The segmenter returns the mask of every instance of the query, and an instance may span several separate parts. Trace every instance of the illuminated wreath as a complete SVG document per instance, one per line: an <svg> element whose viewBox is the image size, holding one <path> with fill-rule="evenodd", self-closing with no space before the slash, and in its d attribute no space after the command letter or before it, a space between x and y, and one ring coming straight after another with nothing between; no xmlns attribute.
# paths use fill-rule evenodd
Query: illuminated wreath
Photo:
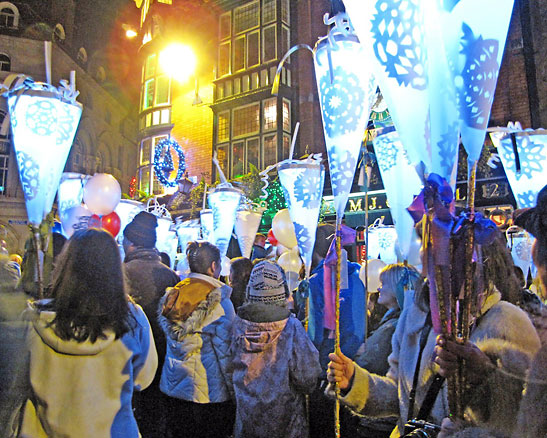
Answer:
<svg viewBox="0 0 547 438"><path fill-rule="evenodd" d="M153 164L155 173L158 180L163 186L170 187L177 187L177 183L183 176L186 167L184 154L179 144L171 138L162 139L155 147L154 154L154 160ZM171 174L175 169L175 164L173 160L173 150L178 158L178 168L174 179L169 178Z"/></svg>

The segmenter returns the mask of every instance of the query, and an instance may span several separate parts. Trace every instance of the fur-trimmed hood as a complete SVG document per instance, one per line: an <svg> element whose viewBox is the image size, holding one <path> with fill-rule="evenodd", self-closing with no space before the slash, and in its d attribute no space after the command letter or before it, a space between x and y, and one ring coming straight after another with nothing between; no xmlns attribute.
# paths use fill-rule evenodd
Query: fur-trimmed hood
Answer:
<svg viewBox="0 0 547 438"><path fill-rule="evenodd" d="M180 342L189 334L199 331L205 324L206 320L217 319L215 316L220 317L223 313L220 304L221 300L229 297L231 293L231 288L220 281L212 277L203 274L191 273L188 278L191 282L194 279L200 281L209 283L214 288L208 294L205 299L198 304L185 320L173 320L161 314L167 297L174 288L168 288L165 294L160 301L158 311L158 321L163 330L173 339ZM179 291L181 298L184 299L184 285Z"/></svg>

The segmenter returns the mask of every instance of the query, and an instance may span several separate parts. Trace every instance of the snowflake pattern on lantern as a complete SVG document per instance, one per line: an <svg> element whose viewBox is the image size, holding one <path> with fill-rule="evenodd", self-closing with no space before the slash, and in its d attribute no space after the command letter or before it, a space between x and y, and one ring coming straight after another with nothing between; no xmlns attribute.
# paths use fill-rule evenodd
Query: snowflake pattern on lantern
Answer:
<svg viewBox="0 0 547 438"><path fill-rule="evenodd" d="M341 67L336 67L333 72L333 82L328 72L319 80L319 85L321 92L321 105L326 132L329 137L333 137L347 133L352 131L354 125L365 109L365 93L360 84L359 78L353 73L347 72Z"/></svg>
<svg viewBox="0 0 547 438"><path fill-rule="evenodd" d="M75 117L71 114L69 105L58 105L58 110L62 113L58 113L57 136L56 141L58 145L62 144L68 140L73 137L73 129L75 122Z"/></svg>
<svg viewBox="0 0 547 438"><path fill-rule="evenodd" d="M517 257L521 260L526 261L530 261L531 259L531 252L532 246L529 240L525 240L517 243L514 248L514 251Z"/></svg>
<svg viewBox="0 0 547 438"><path fill-rule="evenodd" d="M27 200L32 200L37 196L40 183L39 178L39 164L29 155L19 150L16 154L17 161L20 172L20 177L23 190Z"/></svg>
<svg viewBox="0 0 547 438"><path fill-rule="evenodd" d="M381 249L385 250L390 248L394 246L395 241L395 237L392 233L384 232L380 232L380 234L378 240L378 245L379 245Z"/></svg>
<svg viewBox="0 0 547 438"><path fill-rule="evenodd" d="M344 151L340 154L336 152L337 148L333 147L328 150L328 157L331 169L331 183L333 194L337 194L338 192L350 187L353 180L356 162L348 151ZM336 169L336 172L333 172L332 169Z"/></svg>
<svg viewBox="0 0 547 438"><path fill-rule="evenodd" d="M306 171L299 174L296 179L295 188L295 199L303 204L304 208L312 209L316 208L320 205L322 193L317 190L321 183L321 173L316 171ZM290 199L287 193L286 195L286 199Z"/></svg>
<svg viewBox="0 0 547 438"><path fill-rule="evenodd" d="M499 68L498 59L499 42L494 39L484 40L480 34L477 38L468 24L462 23L462 48L460 53L465 56L466 62L457 86L460 90L459 103L461 116L468 126L478 129L486 129L488 122L488 116L493 101Z"/></svg>
<svg viewBox="0 0 547 438"><path fill-rule="evenodd" d="M28 128L35 134L41 136L50 136L55 133L56 128L56 124L53 118L57 111L55 105L51 102L47 100L40 100L29 105L28 108L25 121Z"/></svg>
<svg viewBox="0 0 547 438"><path fill-rule="evenodd" d="M387 137L381 136L374 142L374 147L377 158L378 165L383 173L390 170L397 165L397 158L399 150L396 146L395 142L390 141Z"/></svg>
<svg viewBox="0 0 547 438"><path fill-rule="evenodd" d="M531 208L535 206L537 193L533 191L526 191L526 192L518 194L517 195L518 206L522 208Z"/></svg>
<svg viewBox="0 0 547 438"><path fill-rule="evenodd" d="M310 235L307 228L304 226L296 222L293 222L298 245L300 248L304 248L311 242Z"/></svg>
<svg viewBox="0 0 547 438"><path fill-rule="evenodd" d="M454 159L458 146L457 139L452 133L457 130L457 123L453 123L449 128L447 132L441 136L441 140L437 144L439 152L441 159L440 166L445 170L445 174L448 175L452 172L452 170L454 163Z"/></svg>
<svg viewBox="0 0 547 438"><path fill-rule="evenodd" d="M419 0L383 0L376 2L376 13L373 19L372 28L374 35L374 42L373 46L375 54L389 76L396 79L399 85L410 86L415 89L422 90L427 87L426 64L426 55L422 49L425 37L420 12Z"/></svg>
<svg viewBox="0 0 547 438"><path fill-rule="evenodd" d="M521 166L520 171L515 173L515 176L518 181L523 176L531 179L533 173L543 173L544 169L541 163L546 160L545 150L544 145L540 143L535 143L527 137L522 137L517 140L519 146L518 149L519 158ZM514 152L508 141L505 141L501 152L503 155L508 167L516 169L516 165Z"/></svg>

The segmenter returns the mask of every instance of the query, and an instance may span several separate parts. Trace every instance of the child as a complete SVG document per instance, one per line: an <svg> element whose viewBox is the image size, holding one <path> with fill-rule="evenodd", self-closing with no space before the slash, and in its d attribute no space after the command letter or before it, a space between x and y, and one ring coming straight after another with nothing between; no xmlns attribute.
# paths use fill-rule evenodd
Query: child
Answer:
<svg viewBox="0 0 547 438"><path fill-rule="evenodd" d="M233 364L233 382L237 405L235 431L234 438L253 437L265 437L304 438L308 436L308 427L305 410L305 394L313 391L321 371L317 350L309 339L302 325L287 309L286 303L289 293L284 273L281 267L272 261L265 260L260 262L253 268L247 288L246 302L239 310L234 322L234 334L232 342Z"/></svg>

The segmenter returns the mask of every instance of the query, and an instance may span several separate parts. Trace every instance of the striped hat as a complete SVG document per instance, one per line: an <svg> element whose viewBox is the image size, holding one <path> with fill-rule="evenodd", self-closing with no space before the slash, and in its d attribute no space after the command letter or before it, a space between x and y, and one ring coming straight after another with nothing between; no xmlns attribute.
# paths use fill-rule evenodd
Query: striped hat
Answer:
<svg viewBox="0 0 547 438"><path fill-rule="evenodd" d="M251 273L246 292L246 298L248 302L259 302L267 304L284 305L287 298L287 287L285 274L282 268L275 262L268 260L263 260L255 265Z"/></svg>

